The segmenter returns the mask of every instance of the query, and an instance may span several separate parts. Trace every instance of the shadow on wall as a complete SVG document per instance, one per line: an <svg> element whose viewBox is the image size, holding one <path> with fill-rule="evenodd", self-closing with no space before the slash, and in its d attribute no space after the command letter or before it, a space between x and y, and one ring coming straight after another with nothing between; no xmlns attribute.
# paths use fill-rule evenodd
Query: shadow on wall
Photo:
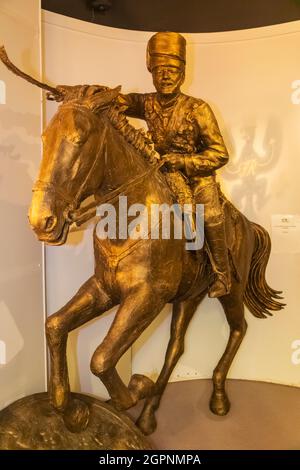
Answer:
<svg viewBox="0 0 300 470"><path fill-rule="evenodd" d="M278 122L270 119L264 130L255 125L245 127L241 129L241 135L243 143L237 156L231 159L222 172L222 178L226 181L233 181L231 189L231 199L244 214L250 219L255 220L260 210L267 202L271 194L270 181L270 172L277 164L281 153L282 139L281 130Z"/></svg>
<svg viewBox="0 0 300 470"><path fill-rule="evenodd" d="M6 106L4 107L0 107L0 121L1 127L5 130L9 130L17 128L22 128L24 132L24 135L31 136L37 138L37 134L36 129L40 129L40 115L36 114L16 112ZM26 153L22 151L22 155Z"/></svg>
<svg viewBox="0 0 300 470"><path fill-rule="evenodd" d="M32 236L29 230L27 235L22 227L23 238L19 238L20 228L23 223L27 209L23 206L0 201L0 214L7 214L5 221L5 230L9 236L0 245L0 258L3 269L0 281L0 340L5 346L5 355L0 362L1 403L0 408L14 399L27 393L28 388L33 385L31 377L31 371L44 371L44 359L43 354L37 356L35 350L36 344L40 342L42 348L43 342L43 311L38 314L41 305L40 294L32 295L32 289L38 287L41 294L42 287L40 267L32 262L31 256L24 251L24 246L32 241L28 238ZM24 370L24 364L32 364L29 371ZM43 381L43 373L41 376Z"/></svg>

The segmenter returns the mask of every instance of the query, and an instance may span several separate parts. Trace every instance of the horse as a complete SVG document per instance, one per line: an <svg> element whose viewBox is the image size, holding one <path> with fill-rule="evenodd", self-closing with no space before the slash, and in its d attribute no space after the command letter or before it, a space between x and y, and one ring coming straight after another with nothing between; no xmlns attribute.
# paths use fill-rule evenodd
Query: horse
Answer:
<svg viewBox="0 0 300 470"><path fill-rule="evenodd" d="M208 292L209 280L212 272L205 246L196 253L185 249L185 240L173 237L165 239L160 235L157 239L143 238L137 240L121 237L103 239L98 236L96 223L93 236L95 261L94 274L80 288L71 300L57 312L48 317L45 327L51 362L49 388L50 401L57 411L61 412L68 428L74 432L84 429L89 422L89 410L85 404L72 396L70 391L66 353L68 333L118 305L113 321L104 339L92 355L90 369L104 384L111 398L111 403L117 410L127 410L144 398L144 407L136 423L145 434L153 433L157 425L155 415L168 380L184 349L184 339L189 324L199 305ZM60 245L66 242L70 226L91 219L95 214L96 206L102 203L114 203L118 218L119 214L116 202L120 195L127 196L128 205L139 203L150 209L151 204L172 204L175 198L158 166L149 162L145 155L151 155L153 148L146 137L131 125L115 103L121 88L112 89L98 86L71 87L43 134L43 155L29 210L29 221L39 240L51 245ZM227 346L212 375L213 389L210 401L210 410L217 415L225 415L231 409L225 386L227 373L248 328L244 315L244 305L256 317L263 318L282 308L279 292L269 287L264 276L271 248L269 235L264 228L250 221L242 214L220 193L226 222L227 245L229 250L232 285L230 293L218 299L222 305L230 330ZM160 312L167 303L172 303L171 330L163 367L155 383L144 375L134 374L126 387L116 370L116 363ZM93 195L94 202L86 202Z"/></svg>

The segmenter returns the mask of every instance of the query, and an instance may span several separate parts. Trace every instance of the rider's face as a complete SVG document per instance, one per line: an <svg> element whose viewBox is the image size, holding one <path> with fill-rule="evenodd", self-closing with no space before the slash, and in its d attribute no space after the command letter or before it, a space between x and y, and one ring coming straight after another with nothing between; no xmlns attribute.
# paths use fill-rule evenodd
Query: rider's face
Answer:
<svg viewBox="0 0 300 470"><path fill-rule="evenodd" d="M166 65L161 65L156 67L152 71L153 83L157 92L163 95L173 94L179 92L182 84L184 80L184 70L180 68L172 66Z"/></svg>

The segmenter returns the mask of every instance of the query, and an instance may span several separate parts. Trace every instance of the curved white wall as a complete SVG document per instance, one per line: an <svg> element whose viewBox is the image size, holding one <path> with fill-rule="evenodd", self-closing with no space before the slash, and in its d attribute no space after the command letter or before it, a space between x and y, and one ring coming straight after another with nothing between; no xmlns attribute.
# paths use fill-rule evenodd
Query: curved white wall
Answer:
<svg viewBox="0 0 300 470"><path fill-rule="evenodd" d="M0 62L0 214L1 222L0 247L0 409L15 400L29 394L44 391L46 387L43 292L42 245L36 239L28 224L27 213L31 198L31 189L38 170L41 153L41 91L10 72ZM0 0L0 45L4 44L11 60L22 69L38 78L40 74L40 2L36 0Z"/></svg>
<svg viewBox="0 0 300 470"><path fill-rule="evenodd" d="M271 232L271 217L277 214L300 214L300 203L298 195L300 141L299 134L300 105L294 104L292 83L300 77L297 59L300 45L300 21L288 24L250 30L221 33L185 35L188 41L187 76L184 92L208 100L215 112L230 152L231 162L223 171L223 187L232 200L250 219L263 225ZM124 92L145 92L153 90L151 79L145 65L145 48L151 33L112 29L49 13L44 11L44 78L55 84L97 83L112 86L122 84ZM280 244L273 233L274 247L268 269L268 281L272 287L283 290L288 307L270 319L258 320L247 312L248 332L231 369L230 377L260 380L300 385L300 361L296 360L300 329L299 300L297 295L300 278L299 233L292 244L288 234L286 244ZM172 376L173 380L209 377L225 347L228 331L221 308L216 300L206 299L198 310L187 334L186 351ZM92 237L91 228L87 231L71 234L67 246L47 248L47 284L48 314L52 313L66 302L93 270ZM104 336L112 318L111 314L81 329L71 337L71 350L69 354L73 388L101 394L103 390L89 371L89 360L94 350ZM169 335L169 307L155 322L155 331L152 325L134 346L130 355L123 361L122 371L126 376L131 364L133 372L142 372L154 377L160 369ZM56 105L49 103L47 108L48 117L55 112Z"/></svg>

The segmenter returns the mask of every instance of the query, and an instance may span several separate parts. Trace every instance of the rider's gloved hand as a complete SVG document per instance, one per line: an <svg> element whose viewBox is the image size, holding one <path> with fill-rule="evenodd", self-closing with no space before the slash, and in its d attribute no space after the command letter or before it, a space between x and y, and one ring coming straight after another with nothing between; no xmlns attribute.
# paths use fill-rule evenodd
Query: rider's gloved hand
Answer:
<svg viewBox="0 0 300 470"><path fill-rule="evenodd" d="M98 85L75 85L71 86L67 85L58 85L55 89L57 90L57 94L51 92L47 92L46 97L48 100L60 102L63 101L67 101L73 98L79 97L80 91L83 89L89 88L93 89L98 88Z"/></svg>
<svg viewBox="0 0 300 470"><path fill-rule="evenodd" d="M161 157L164 162L164 166L169 170L176 171L185 169L184 168L185 164L184 157L182 154L174 153L169 153L171 154L166 154Z"/></svg>
<svg viewBox="0 0 300 470"><path fill-rule="evenodd" d="M57 90L57 94L55 94L51 92L47 92L46 95L47 100L60 102L63 101L68 92L70 93L72 88L74 88L73 86L61 85L57 85L55 89Z"/></svg>

